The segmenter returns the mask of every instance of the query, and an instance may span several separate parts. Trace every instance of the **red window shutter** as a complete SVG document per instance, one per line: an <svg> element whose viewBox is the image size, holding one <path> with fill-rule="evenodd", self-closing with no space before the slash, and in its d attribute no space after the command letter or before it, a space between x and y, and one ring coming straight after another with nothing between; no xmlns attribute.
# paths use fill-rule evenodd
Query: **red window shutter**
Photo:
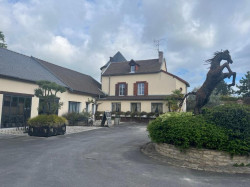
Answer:
<svg viewBox="0 0 250 187"><path fill-rule="evenodd" d="M128 84L126 82L125 87L125 96L129 95L128 94Z"/></svg>
<svg viewBox="0 0 250 187"><path fill-rule="evenodd" d="M115 95L118 96L119 96L119 84L116 84L115 87Z"/></svg>
<svg viewBox="0 0 250 187"><path fill-rule="evenodd" d="M144 89L144 95L146 95L147 97L148 93L148 82L145 82L145 89L144 87L145 91Z"/></svg>
<svg viewBox="0 0 250 187"><path fill-rule="evenodd" d="M134 83L134 91L133 89L134 93L134 96L137 96L137 83Z"/></svg>

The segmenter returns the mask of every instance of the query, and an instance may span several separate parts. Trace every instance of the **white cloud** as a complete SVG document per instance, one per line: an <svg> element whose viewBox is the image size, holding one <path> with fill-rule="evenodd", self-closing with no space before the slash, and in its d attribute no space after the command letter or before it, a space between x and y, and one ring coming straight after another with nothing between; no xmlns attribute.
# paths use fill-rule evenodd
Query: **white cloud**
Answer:
<svg viewBox="0 0 250 187"><path fill-rule="evenodd" d="M168 69L172 73L176 73L189 82L192 87L201 85L205 77L208 66L203 65L205 60L212 57L215 51L228 48L235 63L230 66L240 74L244 74L249 68L250 24L250 1L218 1L214 0L208 1L160 0L156 1L152 0L108 0L104 1L100 0L93 1L81 0L76 1L66 0L57 1L53 0L38 0L16 1L0 0L0 29L4 32L9 49L46 60L90 75L99 80L100 72L99 68L108 61L118 50L129 60L133 58L137 60L142 59L157 58L157 52L152 40L163 38L160 49L164 51Z"/></svg>

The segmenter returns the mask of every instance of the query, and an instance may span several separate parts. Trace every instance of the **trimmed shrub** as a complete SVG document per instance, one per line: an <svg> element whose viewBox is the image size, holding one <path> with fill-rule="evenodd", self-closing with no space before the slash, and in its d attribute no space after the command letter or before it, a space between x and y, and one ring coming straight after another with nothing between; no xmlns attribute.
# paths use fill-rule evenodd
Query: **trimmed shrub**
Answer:
<svg viewBox="0 0 250 187"><path fill-rule="evenodd" d="M212 149L223 146L228 139L223 129L213 124L208 124L202 117L192 116L173 116L166 118L168 119L163 121L160 117L150 123L148 127L149 135L154 142L161 143L167 143L175 145L180 147L184 149L191 147L196 147L200 148L202 147Z"/></svg>
<svg viewBox="0 0 250 187"><path fill-rule="evenodd" d="M52 127L58 127L62 126L67 123L67 121L64 117L60 117L56 115L39 115L39 116L32 118L28 120L28 125L31 127L41 127L45 126Z"/></svg>
<svg viewBox="0 0 250 187"><path fill-rule="evenodd" d="M191 112L170 112L163 114L158 117L163 121L165 121L170 117L180 117L191 116L194 114Z"/></svg>
<svg viewBox="0 0 250 187"><path fill-rule="evenodd" d="M206 120L210 122L212 122L218 126L223 127L230 130L230 134L232 137L230 138L234 138L244 139L250 136L250 108L249 106L239 105L220 105L222 106L218 106L211 108L207 108L203 110L203 115Z"/></svg>
<svg viewBox="0 0 250 187"><path fill-rule="evenodd" d="M229 132L225 127L218 126L211 122L209 122L202 116L193 116L189 114L169 114L173 116L164 115L161 116L155 120L150 123L147 128L148 129L151 140L157 143L166 143L174 145L179 147L183 150L191 147L211 149L224 151L228 152L233 155L235 154L244 155L250 155L250 143L246 140L242 140L237 138L231 139ZM165 116L165 118L161 117Z"/></svg>

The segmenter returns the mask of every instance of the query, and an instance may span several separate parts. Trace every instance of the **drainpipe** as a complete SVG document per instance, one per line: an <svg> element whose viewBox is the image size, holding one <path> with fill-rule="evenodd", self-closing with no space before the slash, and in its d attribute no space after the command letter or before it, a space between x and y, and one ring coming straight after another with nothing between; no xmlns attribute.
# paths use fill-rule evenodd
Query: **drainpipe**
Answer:
<svg viewBox="0 0 250 187"><path fill-rule="evenodd" d="M109 78L109 90L108 94L110 97L110 75Z"/></svg>

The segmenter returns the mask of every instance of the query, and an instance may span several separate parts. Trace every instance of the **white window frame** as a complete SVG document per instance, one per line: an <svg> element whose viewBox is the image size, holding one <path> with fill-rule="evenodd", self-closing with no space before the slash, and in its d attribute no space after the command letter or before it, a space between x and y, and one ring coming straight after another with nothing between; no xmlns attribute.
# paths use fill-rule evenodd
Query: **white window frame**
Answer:
<svg viewBox="0 0 250 187"><path fill-rule="evenodd" d="M138 83L137 86L138 87L137 91L137 95L145 95L145 83Z"/></svg>
<svg viewBox="0 0 250 187"><path fill-rule="evenodd" d="M125 84L119 84L119 96L125 96Z"/></svg>
<svg viewBox="0 0 250 187"><path fill-rule="evenodd" d="M133 73L134 73L136 69L135 65L131 65L131 70L130 68L132 74Z"/></svg>
<svg viewBox="0 0 250 187"><path fill-rule="evenodd" d="M80 104L82 103L79 102L69 101L69 107L68 112L70 113L74 112L79 113L80 111Z"/></svg>

